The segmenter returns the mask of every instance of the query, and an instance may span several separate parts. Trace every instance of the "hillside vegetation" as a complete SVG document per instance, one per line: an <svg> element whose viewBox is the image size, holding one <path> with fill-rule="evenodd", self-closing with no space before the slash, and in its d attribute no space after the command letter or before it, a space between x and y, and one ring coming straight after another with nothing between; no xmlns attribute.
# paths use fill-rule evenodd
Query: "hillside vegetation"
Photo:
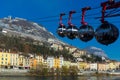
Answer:
<svg viewBox="0 0 120 80"><path fill-rule="evenodd" d="M11 36L10 38L10 36L6 36L2 34L0 34L0 49L3 50L9 51L12 52L21 52L25 54L32 53L30 54L34 54L43 55L45 57L49 56L53 56L57 57L62 56L67 60L73 60L73 56L71 54L67 54L70 52L68 50L64 49L61 51L57 50L59 51L56 51L52 48L49 46L49 43L39 42L41 41L36 41L32 39L28 38L16 37Z"/></svg>

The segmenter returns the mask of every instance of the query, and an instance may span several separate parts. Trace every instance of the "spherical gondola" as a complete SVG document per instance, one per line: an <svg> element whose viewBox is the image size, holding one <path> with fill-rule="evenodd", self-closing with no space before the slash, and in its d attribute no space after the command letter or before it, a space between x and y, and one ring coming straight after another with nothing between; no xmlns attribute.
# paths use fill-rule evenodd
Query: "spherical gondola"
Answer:
<svg viewBox="0 0 120 80"><path fill-rule="evenodd" d="M78 35L78 28L77 27L73 25L69 25L66 30L66 34L69 39L75 39Z"/></svg>
<svg viewBox="0 0 120 80"><path fill-rule="evenodd" d="M65 37L66 35L66 29L65 25L60 25L57 30L58 35L61 37Z"/></svg>
<svg viewBox="0 0 120 80"><path fill-rule="evenodd" d="M95 33L95 37L98 42L104 45L106 45L110 44L114 42L118 39L119 35L119 31L117 27L114 25L107 22L104 22L104 23L100 25L101 26L97 28Z"/></svg>
<svg viewBox="0 0 120 80"><path fill-rule="evenodd" d="M86 42L91 40L92 38L93 40L94 34L94 28L93 30L92 26L87 25L84 25L80 26L80 27L78 31L78 38L83 41Z"/></svg>

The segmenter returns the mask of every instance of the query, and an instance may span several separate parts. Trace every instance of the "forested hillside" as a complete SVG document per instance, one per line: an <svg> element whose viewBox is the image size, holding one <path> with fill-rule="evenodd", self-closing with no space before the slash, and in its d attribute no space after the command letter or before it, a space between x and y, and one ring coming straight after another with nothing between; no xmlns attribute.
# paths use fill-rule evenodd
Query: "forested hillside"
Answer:
<svg viewBox="0 0 120 80"><path fill-rule="evenodd" d="M30 54L28 53L35 54L39 54L45 56L43 57L52 56L56 56L54 57L62 56L67 60L73 60L73 56L71 54L67 54L70 52L68 50L64 49L61 51L57 50L59 51L56 51L52 48L51 48L49 43L39 42L41 41L36 41L32 39L28 38L16 37L11 36L10 38L10 36L6 36L2 34L0 34L0 49L2 50L11 51L9 52L14 52L18 53L16 52L21 52L25 54Z"/></svg>

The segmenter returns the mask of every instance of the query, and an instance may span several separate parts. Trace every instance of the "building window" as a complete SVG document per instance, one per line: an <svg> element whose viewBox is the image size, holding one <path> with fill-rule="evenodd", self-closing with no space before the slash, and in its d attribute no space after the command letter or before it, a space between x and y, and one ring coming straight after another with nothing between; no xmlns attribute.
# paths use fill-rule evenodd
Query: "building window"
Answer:
<svg viewBox="0 0 120 80"><path fill-rule="evenodd" d="M3 60L4 60L4 58L0 59Z"/></svg>
<svg viewBox="0 0 120 80"><path fill-rule="evenodd" d="M3 62L0 63L3 64Z"/></svg>
<svg viewBox="0 0 120 80"><path fill-rule="evenodd" d="M8 58L4 59L7 60L7 59Z"/></svg>

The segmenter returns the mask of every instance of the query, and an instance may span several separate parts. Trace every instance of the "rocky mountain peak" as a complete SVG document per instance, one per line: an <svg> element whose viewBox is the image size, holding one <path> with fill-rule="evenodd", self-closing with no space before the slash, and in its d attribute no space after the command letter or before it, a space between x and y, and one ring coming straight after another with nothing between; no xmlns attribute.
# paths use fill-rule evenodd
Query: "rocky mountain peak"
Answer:
<svg viewBox="0 0 120 80"><path fill-rule="evenodd" d="M14 18L11 17L11 16L7 16L9 17L6 17L2 19L0 19L0 28L5 31L5 29L7 33L8 31L10 35L10 33L14 34L14 32L19 33L21 35L27 36L28 38L28 36L33 38L33 35L35 40L35 38L38 39L39 37L39 40L48 41L49 37L51 39L55 39L56 41L56 39L51 32L48 31L42 26L41 25L34 22L29 21L25 19L16 17Z"/></svg>
<svg viewBox="0 0 120 80"><path fill-rule="evenodd" d="M107 58L107 56L105 52L100 48L99 48L92 46L88 46L90 47L86 47L85 50L89 52L88 53L96 55L96 56L105 57Z"/></svg>

